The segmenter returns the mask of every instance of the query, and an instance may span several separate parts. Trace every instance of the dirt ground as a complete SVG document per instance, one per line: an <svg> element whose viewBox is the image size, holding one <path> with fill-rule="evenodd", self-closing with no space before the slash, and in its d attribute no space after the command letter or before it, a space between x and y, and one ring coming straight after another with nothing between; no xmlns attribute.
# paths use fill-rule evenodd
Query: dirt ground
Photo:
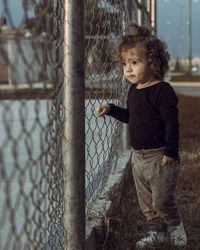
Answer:
<svg viewBox="0 0 200 250"><path fill-rule="evenodd" d="M179 117L180 123L180 144L181 164L182 168L179 178L177 190L177 196L180 211L188 237L188 246L183 249L190 250L200 250L200 98L195 97L179 96L179 109L180 113ZM110 250L130 250L134 249L135 242L142 237L147 230L145 219L141 213L139 208L135 189L130 167L128 167L126 171L127 172L123 184L123 191L120 199L116 198L116 197L112 199L112 205L105 218L102 218L103 232L103 236L99 243L99 249ZM167 250L179 249L171 246L166 246L158 249Z"/></svg>

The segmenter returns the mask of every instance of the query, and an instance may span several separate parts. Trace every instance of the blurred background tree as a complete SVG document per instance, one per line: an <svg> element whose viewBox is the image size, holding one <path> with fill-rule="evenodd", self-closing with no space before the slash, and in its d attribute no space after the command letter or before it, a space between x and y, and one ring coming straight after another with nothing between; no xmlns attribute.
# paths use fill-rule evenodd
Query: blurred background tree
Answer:
<svg viewBox="0 0 200 250"><path fill-rule="evenodd" d="M90 75L94 74L109 73L116 66L114 66L116 59L112 56L116 54L115 48L118 36L122 34L122 13L124 9L123 1L117 0L109 0L105 1L97 0L87 0L86 3L85 29L86 39L86 64L88 67L89 72L87 73Z"/></svg>
<svg viewBox="0 0 200 250"><path fill-rule="evenodd" d="M115 49L116 38L121 34L122 26L122 13L124 9L123 1L119 0L108 0L104 1L98 0L85 0L85 36L86 40L85 44L86 48L86 65L88 70L89 68L91 74L94 73L99 74L103 72L108 73L113 67L113 55L115 54L114 47ZM34 10L35 17L31 17L25 16L25 21L24 28L28 29L32 33L36 35L43 33L47 34L48 36L52 36L56 26L55 21L55 8L54 4L56 4L54 0L42 0L38 1L28 0L23 0L23 6L26 14L30 9Z"/></svg>
<svg viewBox="0 0 200 250"><path fill-rule="evenodd" d="M23 0L23 7L25 11L25 19L24 28L28 29L33 33L37 35L42 34L40 33L45 33L49 35L53 34L54 26L55 28L54 17L54 1L50 0L41 0L38 2L31 0ZM35 17L30 17L26 16L27 11L31 9L35 9L34 10Z"/></svg>

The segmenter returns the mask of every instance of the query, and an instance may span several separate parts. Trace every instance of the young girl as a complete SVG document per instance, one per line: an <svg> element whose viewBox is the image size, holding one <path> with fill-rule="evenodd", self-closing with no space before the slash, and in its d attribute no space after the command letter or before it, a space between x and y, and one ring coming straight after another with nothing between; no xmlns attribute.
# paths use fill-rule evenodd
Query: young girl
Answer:
<svg viewBox="0 0 200 250"><path fill-rule="evenodd" d="M138 198L142 213L146 216L149 227L149 233L135 244L138 249L143 249L147 247L157 247L167 242L177 246L186 246L187 239L183 225L179 214L175 195L177 178L179 171L179 154L178 150L179 138L179 132L178 111L177 107L178 99L173 89L170 84L164 81L164 76L168 69L169 59L169 55L163 42L153 35L149 29L145 27L140 27L135 24L131 24L127 30L128 34L122 37L122 41L119 47L119 57L122 64L125 78L132 84L128 92L127 105L126 109L117 106L113 104L102 105L97 110L100 116L109 115L122 122L129 123L129 132L131 145L133 150L132 159L132 170Z"/></svg>

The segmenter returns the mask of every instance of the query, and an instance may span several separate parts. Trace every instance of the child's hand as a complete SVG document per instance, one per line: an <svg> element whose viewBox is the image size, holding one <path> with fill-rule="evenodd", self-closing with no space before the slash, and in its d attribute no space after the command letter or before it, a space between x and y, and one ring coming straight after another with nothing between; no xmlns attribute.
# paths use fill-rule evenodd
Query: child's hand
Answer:
<svg viewBox="0 0 200 250"><path fill-rule="evenodd" d="M162 159L162 166L171 165L175 164L176 162L177 161L173 158L169 157L165 155L164 155Z"/></svg>
<svg viewBox="0 0 200 250"><path fill-rule="evenodd" d="M110 108L110 106L108 105L103 105L99 106L96 110L98 113L99 117L103 117L104 119L105 115L106 114L109 112Z"/></svg>

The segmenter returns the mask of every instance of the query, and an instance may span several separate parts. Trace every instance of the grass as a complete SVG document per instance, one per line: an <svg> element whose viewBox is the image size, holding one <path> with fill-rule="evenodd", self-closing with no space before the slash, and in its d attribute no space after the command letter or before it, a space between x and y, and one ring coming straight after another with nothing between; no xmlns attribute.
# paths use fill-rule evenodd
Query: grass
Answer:
<svg viewBox="0 0 200 250"><path fill-rule="evenodd" d="M190 250L200 250L200 244L199 240L200 230L200 150L200 111L199 113L200 105L200 98L195 97L179 96L180 124L180 148L182 168L179 178L177 189L177 197L179 205L179 209L183 220L188 237L188 246L183 249ZM130 168L127 168L124 179L121 184L123 185L123 190L121 196L117 198L115 197L112 198L112 205L106 216L106 223L102 223L105 236L99 249L110 250L130 250L134 249L135 242L139 239L144 236L144 232L147 230L145 219L141 213L136 196L136 193ZM172 250L177 248L170 246L164 246L159 250Z"/></svg>

